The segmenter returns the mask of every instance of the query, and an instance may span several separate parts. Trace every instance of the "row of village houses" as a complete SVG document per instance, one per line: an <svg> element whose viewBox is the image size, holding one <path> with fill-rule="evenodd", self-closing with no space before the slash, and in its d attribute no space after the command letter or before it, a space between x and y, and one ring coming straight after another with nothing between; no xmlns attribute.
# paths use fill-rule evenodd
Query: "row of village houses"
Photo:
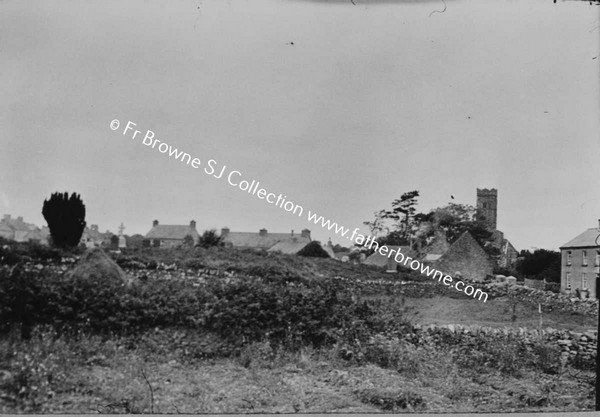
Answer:
<svg viewBox="0 0 600 417"><path fill-rule="evenodd" d="M497 190L477 189L477 208L484 213L492 238L487 244L494 246L501 255L493 261L478 242L467 231L450 245L443 230L437 230L424 247L420 248L397 246L390 247L435 268L465 279L481 281L493 274L495 267L511 269L517 260L518 252L496 227L497 201ZM600 275L600 220L597 228L588 229L560 247L562 259L561 264L561 292L566 293L584 292L591 298L599 298L597 292ZM121 225L119 237L108 231L102 233L96 224L85 228L81 242L89 247L98 246L140 247L144 246L165 247L175 247L183 244L185 239L191 238L195 244L201 238L192 219L188 225L163 225L154 219L151 229L144 235L123 236ZM235 232L226 227L221 229L220 235L227 246L235 248L254 249L295 255L312 242L310 230L304 229L299 234L292 231L288 233L273 233L261 228L258 232ZM0 236L15 241L37 241L43 244L48 241L49 231L47 227L40 227L24 222L22 217L13 218L5 214L0 223ZM368 265L375 265L394 272L399 268L393 259L376 252L367 258L359 256L359 261ZM332 244L329 240L322 248L331 258L345 261L349 260L348 252L334 252Z"/></svg>

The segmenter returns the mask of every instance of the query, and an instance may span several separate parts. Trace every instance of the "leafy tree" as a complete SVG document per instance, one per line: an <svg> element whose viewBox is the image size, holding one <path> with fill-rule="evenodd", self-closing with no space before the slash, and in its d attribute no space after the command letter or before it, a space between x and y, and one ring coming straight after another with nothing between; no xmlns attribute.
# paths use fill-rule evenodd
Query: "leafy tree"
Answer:
<svg viewBox="0 0 600 417"><path fill-rule="evenodd" d="M61 248L74 247L78 245L86 225L85 218L85 206L80 198L79 194L74 193L69 197L67 192L63 193L56 192L52 194L50 198L43 203L42 213L48 225L52 239L53 245Z"/></svg>
<svg viewBox="0 0 600 417"><path fill-rule="evenodd" d="M223 237L219 235L215 229L205 230L200 237L196 246L207 248L215 246L224 246L224 242Z"/></svg>
<svg viewBox="0 0 600 417"><path fill-rule="evenodd" d="M349 252L350 250L350 248L344 247L339 244L337 244L333 246L334 253L335 252Z"/></svg>
<svg viewBox="0 0 600 417"><path fill-rule="evenodd" d="M374 213L374 220L370 222L371 221L365 221L362 223L368 227L372 236L377 237L384 233L388 233L389 229L386 225L386 210L381 210Z"/></svg>
<svg viewBox="0 0 600 417"><path fill-rule="evenodd" d="M534 279L541 279L546 278L547 281L554 282L560 282L561 256L560 252L543 249L538 249L532 253L528 251L522 251L521 255L516 267L517 271L518 272L527 277Z"/></svg>
<svg viewBox="0 0 600 417"><path fill-rule="evenodd" d="M477 211L475 207L467 204L463 204L449 203L447 206L438 208L432 211L433 215L433 220L437 227L443 228L450 243L452 243L458 239L465 231L469 231L482 247L486 248L486 243L492 237L492 233L487 228L486 223L482 220L477 218Z"/></svg>
<svg viewBox="0 0 600 417"><path fill-rule="evenodd" d="M416 211L417 199L419 196L419 191L416 190L404 193L400 198L393 201L392 204L392 211L385 211L385 217L388 218L399 221L406 226L408 226L410 218L415 215Z"/></svg>
<svg viewBox="0 0 600 417"><path fill-rule="evenodd" d="M394 245L405 245L409 244L414 233L416 225L414 221L416 214L417 197L419 196L419 191L415 190L402 194L400 198L393 201L391 210L381 210L374 213L374 220L362 222L367 225L374 237L378 237L377 241L381 244ZM391 221L391 225L388 225L387 221Z"/></svg>

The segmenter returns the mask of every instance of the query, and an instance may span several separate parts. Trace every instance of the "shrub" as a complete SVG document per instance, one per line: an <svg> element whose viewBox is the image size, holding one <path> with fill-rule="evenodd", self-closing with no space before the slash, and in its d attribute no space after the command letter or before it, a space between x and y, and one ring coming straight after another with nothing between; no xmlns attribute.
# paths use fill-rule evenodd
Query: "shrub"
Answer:
<svg viewBox="0 0 600 417"><path fill-rule="evenodd" d="M308 257L329 258L329 255L322 247L319 241L312 241L309 243L296 254L298 255Z"/></svg>
<svg viewBox="0 0 600 417"><path fill-rule="evenodd" d="M13 377L4 388L12 399L21 404L24 410L36 412L44 411L43 407L47 400L55 395L55 388L67 380L65 371L68 367L69 363L66 352L66 346L63 339L57 337L56 333L49 328L43 327L35 330L31 341L27 343L26 349L20 344L16 344L12 341L5 340L2 347L7 350L9 369Z"/></svg>
<svg viewBox="0 0 600 417"><path fill-rule="evenodd" d="M223 237L219 235L215 229L205 230L198 240L197 246L205 248L213 247L218 246L223 246L224 244Z"/></svg>

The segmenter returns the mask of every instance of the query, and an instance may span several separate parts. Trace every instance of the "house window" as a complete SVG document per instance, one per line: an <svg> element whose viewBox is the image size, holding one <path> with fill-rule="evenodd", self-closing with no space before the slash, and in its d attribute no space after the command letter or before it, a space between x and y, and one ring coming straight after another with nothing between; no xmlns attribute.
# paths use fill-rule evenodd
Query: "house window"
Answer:
<svg viewBox="0 0 600 417"><path fill-rule="evenodd" d="M588 289L587 284L587 277L586 273L582 273L582 290L586 290Z"/></svg>
<svg viewBox="0 0 600 417"><path fill-rule="evenodd" d="M600 266L600 251L596 251L595 258L595 266Z"/></svg>
<svg viewBox="0 0 600 417"><path fill-rule="evenodd" d="M587 251L583 250L582 253L582 266L586 266L588 265L587 258Z"/></svg>
<svg viewBox="0 0 600 417"><path fill-rule="evenodd" d="M567 254L566 265L569 266L572 264L572 253L571 251L567 251Z"/></svg>
<svg viewBox="0 0 600 417"><path fill-rule="evenodd" d="M566 279L565 288L568 290L572 289L571 288L571 274L572 273L568 272L566 274Z"/></svg>

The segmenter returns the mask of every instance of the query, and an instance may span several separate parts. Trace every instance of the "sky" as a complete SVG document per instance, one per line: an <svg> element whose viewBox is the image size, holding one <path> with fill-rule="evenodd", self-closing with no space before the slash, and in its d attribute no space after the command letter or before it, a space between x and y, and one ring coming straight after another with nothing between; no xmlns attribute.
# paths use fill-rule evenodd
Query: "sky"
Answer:
<svg viewBox="0 0 600 417"><path fill-rule="evenodd" d="M87 208L86 222L115 232L123 222L126 234L148 233L155 218L162 224L187 224L196 219L198 231L228 226L232 231L258 231L261 227L277 233L310 228L313 239L349 245L348 241L316 225L203 172L210 159L242 173L244 179L260 181L262 187L349 228L367 230L362 224L406 191L420 191L418 210L426 212L451 201L475 205L476 188L498 188L498 227L517 249L556 249L586 229L597 226L600 213L599 8L586 2L537 0L353 1L283 0L130 0L0 1L0 212L14 215L41 226L46 224L41 214L42 202L56 191L79 192ZM141 143L146 130L152 130L156 138L200 159L199 170ZM129 120L142 132L135 140L122 131ZM113 119L120 120L120 130L110 130Z"/></svg>

